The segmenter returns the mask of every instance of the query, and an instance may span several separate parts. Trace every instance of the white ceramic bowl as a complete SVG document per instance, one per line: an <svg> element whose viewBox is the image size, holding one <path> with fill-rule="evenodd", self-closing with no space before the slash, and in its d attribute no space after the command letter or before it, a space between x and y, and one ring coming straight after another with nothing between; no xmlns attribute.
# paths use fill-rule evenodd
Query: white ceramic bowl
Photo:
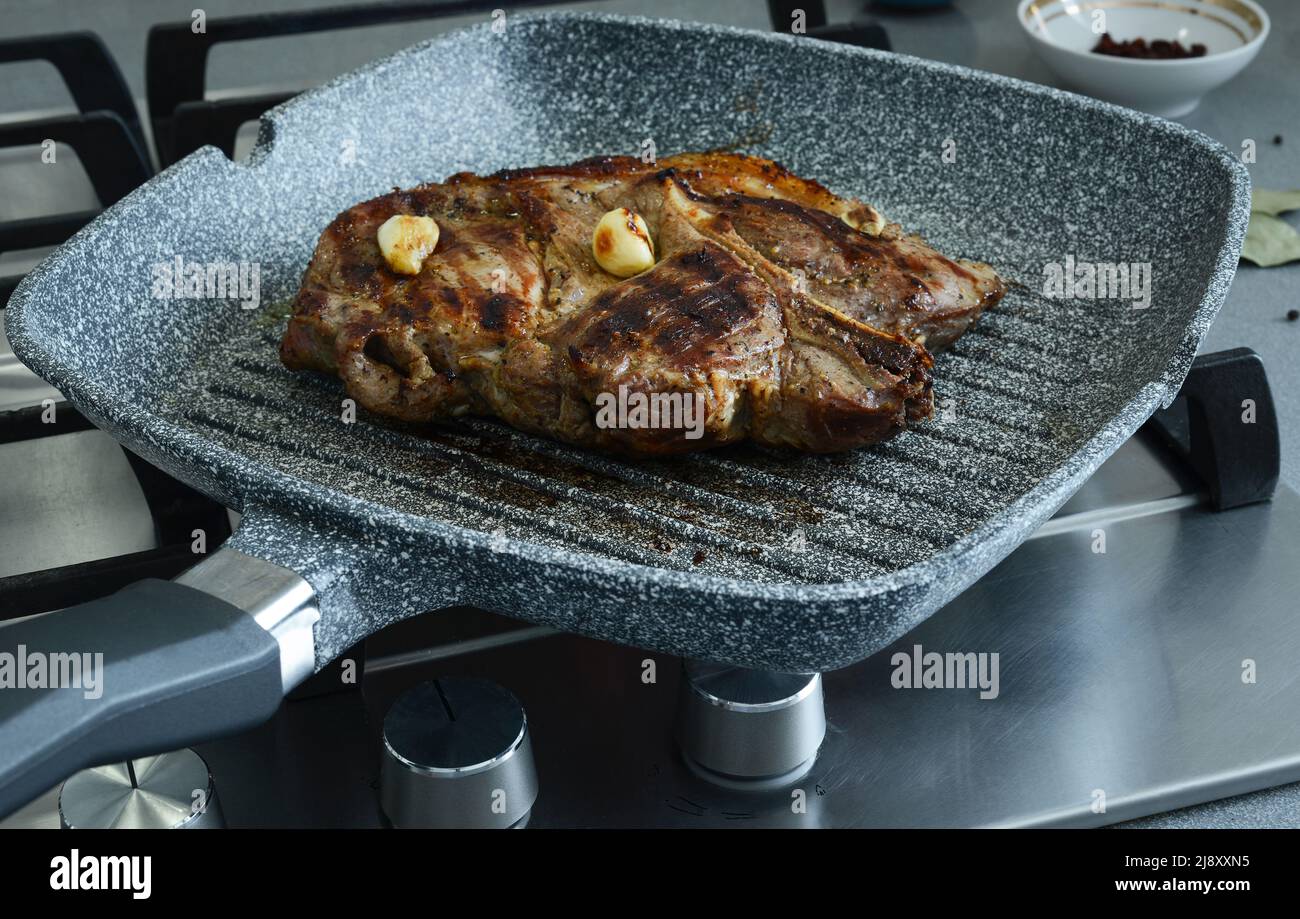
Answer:
<svg viewBox="0 0 1300 919"><path fill-rule="evenodd" d="M1069 89L1165 117L1176 118L1191 112L1205 93L1237 75L1257 55L1271 28L1266 11L1254 0L1028 0L1021 0L1016 14L1037 53ZM1116 40L1179 40L1186 48L1198 42L1208 47L1204 57L1172 60L1141 60L1091 53L1102 31L1108 32Z"/></svg>

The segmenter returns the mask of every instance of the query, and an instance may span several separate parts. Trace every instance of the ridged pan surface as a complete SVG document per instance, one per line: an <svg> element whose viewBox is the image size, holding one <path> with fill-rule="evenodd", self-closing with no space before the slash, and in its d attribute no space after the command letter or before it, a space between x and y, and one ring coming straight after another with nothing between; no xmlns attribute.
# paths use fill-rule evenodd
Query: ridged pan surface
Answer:
<svg viewBox="0 0 1300 919"><path fill-rule="evenodd" d="M136 191L44 262L19 288L8 311L9 332L18 355L133 450L247 515L234 545L300 571L321 593L320 664L389 622L447 604L472 603L533 621L660 650L762 667L824 670L856 661L901 635L982 575L1046 519L1157 407L1171 401L1232 279L1249 209L1245 170L1218 144L1177 125L1030 84L918 60L786 36L595 15L510 16L503 34L479 27L419 45L293 100L265 117L257 150L242 164L206 148ZM407 427L363 412L347 424L338 381L282 370L275 352L286 309L321 230L339 210L390 189L465 171L565 162L600 153L641 153L645 140L664 154L724 146L762 154L878 208L946 253L990 261L1014 286L1003 302L936 364L937 417L882 445L835 457L785 454L744 446L659 463L612 459L476 419L454 427ZM1068 260L1150 265L1150 306L1114 298L1045 296L1045 271ZM159 296L156 265L256 262L261 302L249 310L235 300Z"/></svg>

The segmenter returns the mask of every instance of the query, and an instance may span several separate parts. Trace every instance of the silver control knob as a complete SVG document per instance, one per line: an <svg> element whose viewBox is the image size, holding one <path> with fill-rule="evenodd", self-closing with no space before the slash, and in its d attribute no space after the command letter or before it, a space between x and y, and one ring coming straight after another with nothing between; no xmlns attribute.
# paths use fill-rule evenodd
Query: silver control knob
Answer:
<svg viewBox="0 0 1300 919"><path fill-rule="evenodd" d="M758 670L687 660L685 664L677 720L677 738L687 764L701 776L719 784L745 788L772 786L795 780L810 770L824 737L826 727L820 674L794 673Z"/></svg>
<svg viewBox="0 0 1300 919"><path fill-rule="evenodd" d="M472 678L446 678L413 686L395 701L384 719L381 776L381 806L394 826L406 828L505 828L524 824L539 792L525 710L510 692L490 681Z"/></svg>
<svg viewBox="0 0 1300 919"><path fill-rule="evenodd" d="M195 829L222 828L224 821L210 772L204 760L190 748L84 770L67 779L61 788L58 802L61 825L65 828Z"/></svg>

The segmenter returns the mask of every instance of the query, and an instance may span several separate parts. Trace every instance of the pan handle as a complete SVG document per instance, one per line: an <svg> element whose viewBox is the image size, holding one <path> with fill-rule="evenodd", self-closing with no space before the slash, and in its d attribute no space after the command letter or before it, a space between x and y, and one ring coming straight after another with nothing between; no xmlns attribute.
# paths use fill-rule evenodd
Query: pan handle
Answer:
<svg viewBox="0 0 1300 919"><path fill-rule="evenodd" d="M285 692L312 672L312 626L318 617L310 587L292 572L224 547L174 582L147 579L113 595L61 611L22 620L0 627L0 816L4 816L80 768L161 752L253 727L274 714Z"/></svg>

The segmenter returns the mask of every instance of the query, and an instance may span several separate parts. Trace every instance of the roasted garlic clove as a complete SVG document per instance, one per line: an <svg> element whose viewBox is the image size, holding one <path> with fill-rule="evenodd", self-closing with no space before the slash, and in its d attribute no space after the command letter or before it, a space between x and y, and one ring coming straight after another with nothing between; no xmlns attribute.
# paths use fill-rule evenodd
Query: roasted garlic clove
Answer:
<svg viewBox="0 0 1300 919"><path fill-rule="evenodd" d="M593 234L592 246L593 256L602 269L618 277L626 278L647 270L655 264L653 244L645 221L636 213L625 208L608 211L598 223Z"/></svg>
<svg viewBox="0 0 1300 919"><path fill-rule="evenodd" d="M439 227L433 219L426 216L394 215L382 224L377 233L377 239L382 255L391 269L400 274L414 275L420 272L424 259L435 250L439 237Z"/></svg>

